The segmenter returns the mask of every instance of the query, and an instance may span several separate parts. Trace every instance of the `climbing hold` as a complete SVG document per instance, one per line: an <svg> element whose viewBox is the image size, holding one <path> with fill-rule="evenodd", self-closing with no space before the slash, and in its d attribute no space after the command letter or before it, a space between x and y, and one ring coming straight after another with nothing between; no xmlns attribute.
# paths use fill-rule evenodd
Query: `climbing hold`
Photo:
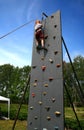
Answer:
<svg viewBox="0 0 84 130"><path fill-rule="evenodd" d="M62 114L58 111L56 111L55 114L56 116L60 116Z"/></svg>
<svg viewBox="0 0 84 130"><path fill-rule="evenodd" d="M52 81L53 79L53 77L49 77L49 81Z"/></svg>
<svg viewBox="0 0 84 130"><path fill-rule="evenodd" d="M52 101L53 102L55 102L55 98L53 96Z"/></svg>
<svg viewBox="0 0 84 130"><path fill-rule="evenodd" d="M56 129L54 130L58 130L59 129L58 126L53 127Z"/></svg>
<svg viewBox="0 0 84 130"><path fill-rule="evenodd" d="M50 63L53 63L53 60L51 59L49 59Z"/></svg>
<svg viewBox="0 0 84 130"><path fill-rule="evenodd" d="M44 60L44 57L41 57L41 60Z"/></svg>
<svg viewBox="0 0 84 130"><path fill-rule="evenodd" d="M44 97L47 93L48 92L43 92Z"/></svg>
<svg viewBox="0 0 84 130"><path fill-rule="evenodd" d="M57 38L55 37L57 36L53 36L53 39Z"/></svg>
<svg viewBox="0 0 84 130"><path fill-rule="evenodd" d="M37 79L35 79L35 82L37 82Z"/></svg>
<svg viewBox="0 0 84 130"><path fill-rule="evenodd" d="M55 56L58 52L59 51L54 51Z"/></svg>
<svg viewBox="0 0 84 130"><path fill-rule="evenodd" d="M33 110L33 106L31 106L30 109Z"/></svg>
<svg viewBox="0 0 84 130"><path fill-rule="evenodd" d="M44 84L44 87L48 87L48 84Z"/></svg>
<svg viewBox="0 0 84 130"><path fill-rule="evenodd" d="M51 17L52 18L54 18L53 14Z"/></svg>
<svg viewBox="0 0 84 130"><path fill-rule="evenodd" d="M36 116L33 118L36 120L39 118Z"/></svg>
<svg viewBox="0 0 84 130"><path fill-rule="evenodd" d="M50 44L47 45L50 46Z"/></svg>
<svg viewBox="0 0 84 130"><path fill-rule="evenodd" d="M38 105L42 105L42 102L41 101L37 102L40 104Z"/></svg>
<svg viewBox="0 0 84 130"><path fill-rule="evenodd" d="M38 128L34 128L34 130L38 130Z"/></svg>
<svg viewBox="0 0 84 130"><path fill-rule="evenodd" d="M34 66L33 64L32 68L36 68L35 64Z"/></svg>
<svg viewBox="0 0 84 130"><path fill-rule="evenodd" d="M43 66L41 67L44 72L46 68L46 67L47 66Z"/></svg>
<svg viewBox="0 0 84 130"><path fill-rule="evenodd" d="M51 118L50 116L47 116L47 119L48 121L52 119Z"/></svg>
<svg viewBox="0 0 84 130"><path fill-rule="evenodd" d="M48 35L44 36L44 39L47 39L48 37Z"/></svg>
<svg viewBox="0 0 84 130"><path fill-rule="evenodd" d="M51 107L47 106L44 108L48 111L51 109L49 108Z"/></svg>
<svg viewBox="0 0 84 130"><path fill-rule="evenodd" d="M35 93L32 93L32 97L34 98L35 97Z"/></svg>
<svg viewBox="0 0 84 130"><path fill-rule="evenodd" d="M29 125L32 125L32 122L30 122Z"/></svg>
<svg viewBox="0 0 84 130"><path fill-rule="evenodd" d="M57 26L58 25L54 25L55 29Z"/></svg>
<svg viewBox="0 0 84 130"><path fill-rule="evenodd" d="M37 85L37 83L34 83L33 86L36 87Z"/></svg>
<svg viewBox="0 0 84 130"><path fill-rule="evenodd" d="M59 68L61 65L59 64L55 65Z"/></svg>

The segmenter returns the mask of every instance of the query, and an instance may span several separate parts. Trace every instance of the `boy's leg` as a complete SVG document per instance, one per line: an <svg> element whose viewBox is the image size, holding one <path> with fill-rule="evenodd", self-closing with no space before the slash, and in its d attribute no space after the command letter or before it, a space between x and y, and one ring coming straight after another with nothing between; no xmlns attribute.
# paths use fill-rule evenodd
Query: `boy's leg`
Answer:
<svg viewBox="0 0 84 130"><path fill-rule="evenodd" d="M41 39L41 46L44 47L44 39Z"/></svg>
<svg viewBox="0 0 84 130"><path fill-rule="evenodd" d="M47 48L45 48L44 41L44 39L41 39L41 43L42 49L46 50L47 52Z"/></svg>
<svg viewBox="0 0 84 130"><path fill-rule="evenodd" d="M36 48L38 45L38 41L36 39Z"/></svg>

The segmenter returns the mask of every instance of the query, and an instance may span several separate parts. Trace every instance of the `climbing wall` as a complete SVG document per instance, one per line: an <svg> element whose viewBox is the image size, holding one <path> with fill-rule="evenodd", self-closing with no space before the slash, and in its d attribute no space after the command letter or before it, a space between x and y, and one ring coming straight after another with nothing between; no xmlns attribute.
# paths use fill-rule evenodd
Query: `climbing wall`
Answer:
<svg viewBox="0 0 84 130"><path fill-rule="evenodd" d="M44 50L44 49L36 51L35 38L34 41L33 47L32 62L31 76L30 85L30 92L28 110L28 125L27 130L64 130L64 124L63 105L63 84L62 65L62 54L61 35L61 28L60 15L60 11L59 11L54 14L53 14L49 17L46 18L43 22L44 27L45 29L44 33L49 36L45 39L45 47L46 47L48 51Z"/></svg>

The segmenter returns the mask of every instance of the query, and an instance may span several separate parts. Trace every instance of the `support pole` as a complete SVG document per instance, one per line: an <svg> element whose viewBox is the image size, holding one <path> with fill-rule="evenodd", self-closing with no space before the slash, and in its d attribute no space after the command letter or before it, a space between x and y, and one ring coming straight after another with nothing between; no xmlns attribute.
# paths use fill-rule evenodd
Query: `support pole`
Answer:
<svg viewBox="0 0 84 130"><path fill-rule="evenodd" d="M79 95L80 99L80 100L82 103L84 107L84 94L82 89L81 88L77 75L75 70L70 56L65 42L63 36L62 38L63 44L65 48L69 59L72 67L73 73L74 71L74 75L78 84L78 88L77 86L76 89Z"/></svg>
<svg viewBox="0 0 84 130"><path fill-rule="evenodd" d="M72 107L74 113L79 126L80 130L82 130L82 128L79 120L74 107L72 100L67 88L66 84L64 82L65 89L67 93L70 103Z"/></svg>

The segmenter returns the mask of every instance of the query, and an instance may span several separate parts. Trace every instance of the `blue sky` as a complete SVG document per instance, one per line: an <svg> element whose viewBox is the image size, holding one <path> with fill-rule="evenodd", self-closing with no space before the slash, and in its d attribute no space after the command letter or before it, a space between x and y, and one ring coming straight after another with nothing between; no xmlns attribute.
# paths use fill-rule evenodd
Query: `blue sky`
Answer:
<svg viewBox="0 0 84 130"><path fill-rule="evenodd" d="M0 37L27 22L34 19L41 19L42 15L42 12L44 12L49 16L53 13L54 13L58 10L62 11L61 12L62 30L62 34L64 38L68 49L72 59L77 56L79 55L84 56L84 0L39 0L0 0ZM0 65L6 64L10 63L9 64L16 66L22 67L26 65L31 65L32 53L33 38L34 30L34 20L33 22L29 24L26 26L2 39L0 39ZM65 50L64 52L63 50L64 60L68 61L68 59Z"/></svg>

